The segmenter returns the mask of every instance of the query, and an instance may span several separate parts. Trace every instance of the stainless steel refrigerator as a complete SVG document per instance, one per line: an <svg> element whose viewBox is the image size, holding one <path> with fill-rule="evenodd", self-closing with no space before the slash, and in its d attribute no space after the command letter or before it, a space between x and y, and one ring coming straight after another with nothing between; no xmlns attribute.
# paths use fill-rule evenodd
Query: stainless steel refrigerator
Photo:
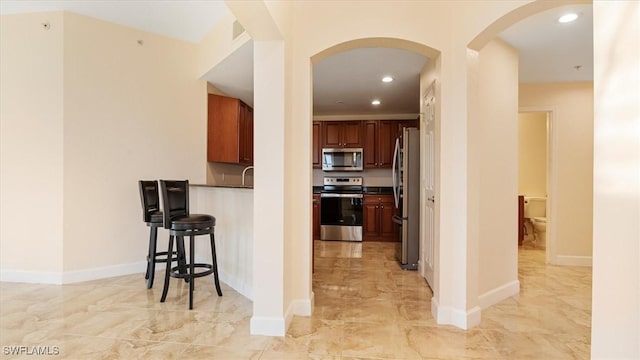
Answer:
<svg viewBox="0 0 640 360"><path fill-rule="evenodd" d="M402 268L406 270L417 270L419 255L419 206L420 202L419 187L420 178L419 139L419 130L415 128L404 128L401 136L396 139L392 171L393 187L396 211L393 219L395 223L399 224L401 242L397 245L396 256Z"/></svg>

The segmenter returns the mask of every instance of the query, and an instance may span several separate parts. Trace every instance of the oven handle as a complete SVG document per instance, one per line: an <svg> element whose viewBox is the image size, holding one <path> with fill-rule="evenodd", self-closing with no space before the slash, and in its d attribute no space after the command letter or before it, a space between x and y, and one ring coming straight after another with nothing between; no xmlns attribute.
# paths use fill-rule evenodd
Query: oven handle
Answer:
<svg viewBox="0 0 640 360"><path fill-rule="evenodd" d="M321 193L321 198L363 198L363 194L349 194L329 193Z"/></svg>

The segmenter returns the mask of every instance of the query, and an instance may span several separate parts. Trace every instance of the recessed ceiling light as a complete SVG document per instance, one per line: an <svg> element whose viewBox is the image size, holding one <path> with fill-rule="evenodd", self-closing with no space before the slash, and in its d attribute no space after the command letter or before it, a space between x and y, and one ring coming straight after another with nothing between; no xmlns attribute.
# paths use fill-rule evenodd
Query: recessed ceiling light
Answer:
<svg viewBox="0 0 640 360"><path fill-rule="evenodd" d="M373 105L379 105L381 104L380 100L374 100L370 103Z"/></svg>
<svg viewBox="0 0 640 360"><path fill-rule="evenodd" d="M574 13L569 13L562 16L558 19L558 22L562 23L566 23L574 21L578 18L578 14Z"/></svg>
<svg viewBox="0 0 640 360"><path fill-rule="evenodd" d="M389 83L387 82L392 82L394 79L390 76L386 76L382 78L382 82Z"/></svg>

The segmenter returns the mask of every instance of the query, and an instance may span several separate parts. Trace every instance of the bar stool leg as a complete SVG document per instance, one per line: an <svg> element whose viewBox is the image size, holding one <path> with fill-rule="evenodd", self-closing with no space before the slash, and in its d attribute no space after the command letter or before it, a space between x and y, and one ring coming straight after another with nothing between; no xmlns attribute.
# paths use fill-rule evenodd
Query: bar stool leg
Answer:
<svg viewBox="0 0 640 360"><path fill-rule="evenodd" d="M193 295L195 279L194 276L195 267L194 258L194 240L195 236L191 234L190 239L190 243L189 266L189 310L193 309Z"/></svg>
<svg viewBox="0 0 640 360"><path fill-rule="evenodd" d="M182 236L176 236L177 252L177 261L179 266L178 269L178 273L183 275L187 273L186 270L187 265L186 260L185 248L184 241L184 237ZM189 282L189 278L186 277L184 278L185 282Z"/></svg>
<svg viewBox="0 0 640 360"><path fill-rule="evenodd" d="M169 239L169 242L167 254L167 259L164 284L163 290L161 298L161 302L165 302L168 291L170 276L171 268L173 257L173 245L174 237L172 234Z"/></svg>
<svg viewBox="0 0 640 360"><path fill-rule="evenodd" d="M150 290L153 286L155 270L156 255L157 239L157 227L152 225L150 230L149 249L149 254L147 258L147 272L145 278L149 280L147 286Z"/></svg>
<svg viewBox="0 0 640 360"><path fill-rule="evenodd" d="M218 273L217 261L214 235L212 232L210 235L211 242L212 262L214 272L213 272L216 289L219 296L222 296L222 292L220 287Z"/></svg>

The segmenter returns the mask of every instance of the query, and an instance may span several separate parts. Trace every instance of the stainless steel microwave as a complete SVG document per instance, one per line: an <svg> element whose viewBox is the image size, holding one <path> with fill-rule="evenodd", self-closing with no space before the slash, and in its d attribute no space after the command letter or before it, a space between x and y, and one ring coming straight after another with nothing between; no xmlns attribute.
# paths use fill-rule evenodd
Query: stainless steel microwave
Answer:
<svg viewBox="0 0 640 360"><path fill-rule="evenodd" d="M363 152L363 148L322 148L322 171L362 171L363 167L362 158Z"/></svg>

